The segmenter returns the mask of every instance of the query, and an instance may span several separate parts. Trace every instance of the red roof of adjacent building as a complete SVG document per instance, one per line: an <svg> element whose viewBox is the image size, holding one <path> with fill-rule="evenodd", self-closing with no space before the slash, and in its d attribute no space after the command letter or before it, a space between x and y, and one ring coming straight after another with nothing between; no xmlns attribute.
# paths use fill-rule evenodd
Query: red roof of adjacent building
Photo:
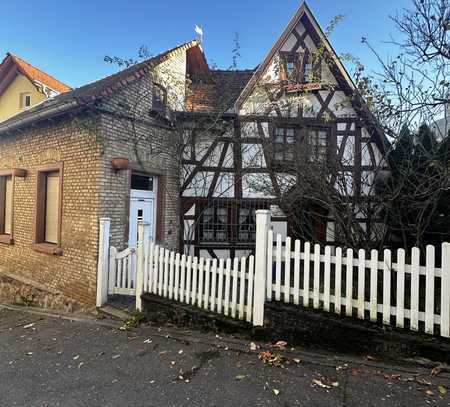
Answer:
<svg viewBox="0 0 450 407"><path fill-rule="evenodd" d="M15 55L11 53L7 53L7 55L0 65L0 81L2 81L2 78L6 76L12 67L16 68L18 72L27 77L31 82L37 81L60 93L69 92L71 88L53 77L32 65L26 61Z"/></svg>

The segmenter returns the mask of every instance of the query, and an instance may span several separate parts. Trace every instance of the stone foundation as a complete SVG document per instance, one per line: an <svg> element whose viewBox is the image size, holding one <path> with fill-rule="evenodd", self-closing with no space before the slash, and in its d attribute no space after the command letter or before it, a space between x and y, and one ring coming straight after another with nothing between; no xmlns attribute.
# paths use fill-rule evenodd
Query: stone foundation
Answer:
<svg viewBox="0 0 450 407"><path fill-rule="evenodd" d="M85 313L92 312L96 308L91 306L87 306L73 299L68 298L58 291L49 289L37 283L30 281L26 281L22 277L0 274L0 303L38 307L66 313Z"/></svg>

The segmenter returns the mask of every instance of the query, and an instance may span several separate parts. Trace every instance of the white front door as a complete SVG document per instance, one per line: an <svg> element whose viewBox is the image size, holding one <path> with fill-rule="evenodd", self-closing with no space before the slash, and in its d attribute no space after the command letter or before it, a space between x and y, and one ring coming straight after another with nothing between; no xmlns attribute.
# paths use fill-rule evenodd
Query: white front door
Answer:
<svg viewBox="0 0 450 407"><path fill-rule="evenodd" d="M143 221L146 225L144 240L154 240L155 236L156 216L156 179L153 179L152 184L152 190L145 190L131 189L130 198L129 232L129 247L135 247L138 239L137 230L138 221Z"/></svg>

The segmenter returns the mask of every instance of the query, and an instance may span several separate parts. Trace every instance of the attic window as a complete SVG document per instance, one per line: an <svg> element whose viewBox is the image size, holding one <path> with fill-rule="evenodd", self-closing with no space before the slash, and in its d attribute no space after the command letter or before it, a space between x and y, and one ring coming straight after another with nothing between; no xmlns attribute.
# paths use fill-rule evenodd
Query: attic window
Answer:
<svg viewBox="0 0 450 407"><path fill-rule="evenodd" d="M20 107L21 109L25 109L30 107L31 105L31 94L29 93L21 93L20 96L20 102L19 100Z"/></svg>
<svg viewBox="0 0 450 407"><path fill-rule="evenodd" d="M299 66L299 56L297 52L280 52L280 60L281 64L280 69L280 76L281 80L296 81L298 80Z"/></svg>
<svg viewBox="0 0 450 407"><path fill-rule="evenodd" d="M163 86L156 83L153 83L152 102L152 111L155 111L161 113L165 113L167 100L167 93L164 87Z"/></svg>

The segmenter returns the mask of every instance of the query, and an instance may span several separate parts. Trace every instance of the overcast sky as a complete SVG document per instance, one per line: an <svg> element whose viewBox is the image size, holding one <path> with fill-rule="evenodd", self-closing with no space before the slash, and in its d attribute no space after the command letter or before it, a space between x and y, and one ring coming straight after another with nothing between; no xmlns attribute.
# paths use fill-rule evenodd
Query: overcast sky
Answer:
<svg viewBox="0 0 450 407"><path fill-rule="evenodd" d="M204 48L209 62L223 68L230 66L232 60L233 38L238 32L241 49L240 68L254 68L263 58L301 3L297 0L230 0L226 1L202 0L140 0L130 1L108 0L28 0L14 1L0 0L0 59L9 51L15 53L74 88L105 76L118 69L103 62L105 55L125 57L135 57L140 46L145 45L154 54L195 38L194 25L201 25L205 31ZM307 3L324 29L335 15L344 15L344 19L338 26L330 39L337 53L349 52L358 57L370 68L376 67L376 62L361 42L361 36L366 36L383 55L394 52L386 42L395 31L388 16L409 5L411 0L311 0Z"/></svg>

